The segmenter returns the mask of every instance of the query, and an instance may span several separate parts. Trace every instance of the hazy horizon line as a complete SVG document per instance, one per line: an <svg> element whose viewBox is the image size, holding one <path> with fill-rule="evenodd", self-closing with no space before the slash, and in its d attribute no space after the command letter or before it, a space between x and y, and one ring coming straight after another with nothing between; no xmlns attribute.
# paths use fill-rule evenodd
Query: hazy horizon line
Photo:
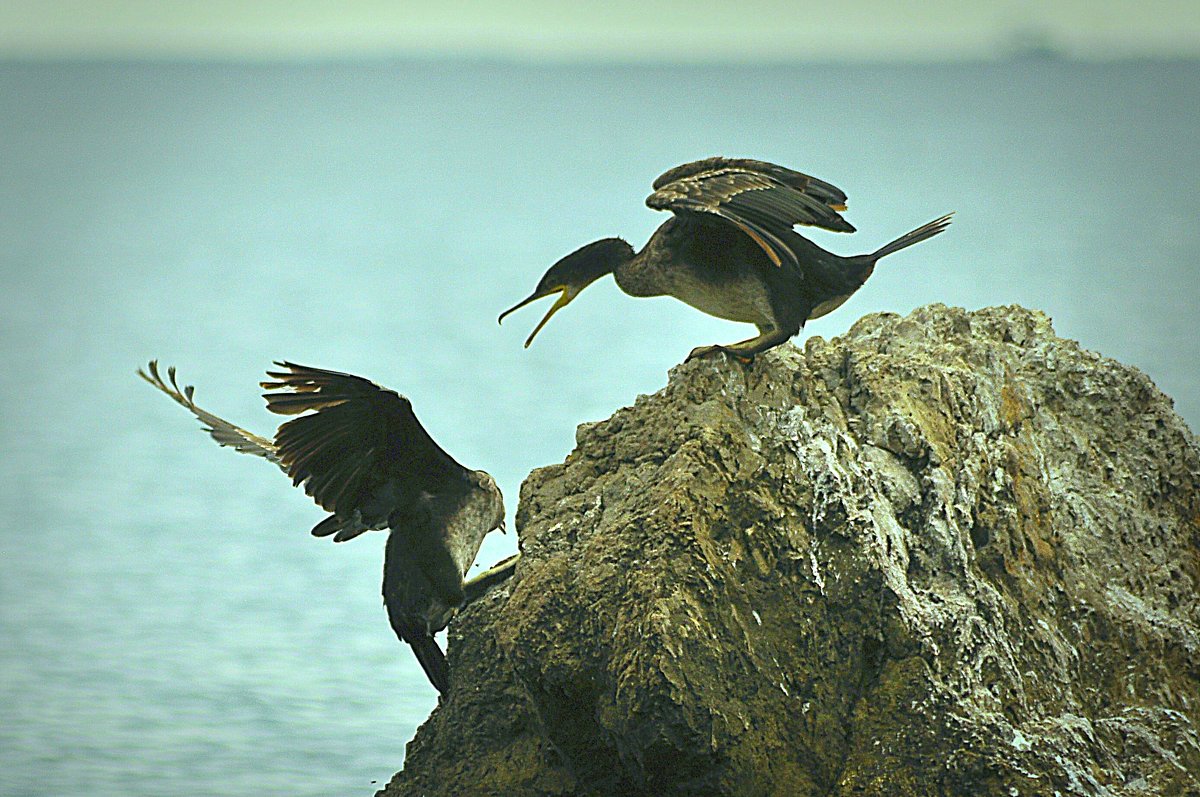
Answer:
<svg viewBox="0 0 1200 797"><path fill-rule="evenodd" d="M159 65L296 66L399 64L461 64L545 67L652 67L675 68L702 67L755 67L863 65L926 66L978 65L1012 63L1056 63L1090 65L1152 63L1200 63L1200 54L1129 53L1103 57L1051 49L1032 49L1005 53L983 53L947 57L893 56L872 58L854 56L737 58L714 56L703 58L674 58L664 55L649 57L602 56L585 54L576 56L511 53L435 52L273 54L256 56L225 53L87 53L56 54L0 53L0 65Z"/></svg>

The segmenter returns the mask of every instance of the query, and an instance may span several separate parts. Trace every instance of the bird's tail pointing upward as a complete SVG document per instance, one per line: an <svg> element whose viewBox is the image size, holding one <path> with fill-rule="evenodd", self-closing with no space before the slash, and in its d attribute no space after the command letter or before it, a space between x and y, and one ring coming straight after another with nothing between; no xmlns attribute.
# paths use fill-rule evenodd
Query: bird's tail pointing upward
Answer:
<svg viewBox="0 0 1200 797"><path fill-rule="evenodd" d="M913 230L884 245L869 257L874 261L932 237L944 231L950 225L953 213L950 213Z"/></svg>

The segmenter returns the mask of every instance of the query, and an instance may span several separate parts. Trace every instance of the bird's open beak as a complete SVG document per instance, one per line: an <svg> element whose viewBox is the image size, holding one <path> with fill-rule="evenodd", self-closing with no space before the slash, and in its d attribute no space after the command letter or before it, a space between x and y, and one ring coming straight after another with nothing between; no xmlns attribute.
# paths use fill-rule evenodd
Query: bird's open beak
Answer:
<svg viewBox="0 0 1200 797"><path fill-rule="evenodd" d="M558 298L524 343L524 347L528 348L534 338L556 312L575 298L579 291L571 286L559 286L548 290L536 292L516 305L502 313L498 319L498 323L502 323L504 317L521 308L537 300L557 292L561 292Z"/></svg>

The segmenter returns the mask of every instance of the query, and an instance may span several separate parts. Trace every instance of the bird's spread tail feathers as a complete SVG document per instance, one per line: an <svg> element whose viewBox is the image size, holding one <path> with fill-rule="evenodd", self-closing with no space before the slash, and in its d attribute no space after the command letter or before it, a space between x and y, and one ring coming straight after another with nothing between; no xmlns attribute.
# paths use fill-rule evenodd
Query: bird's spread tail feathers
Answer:
<svg viewBox="0 0 1200 797"><path fill-rule="evenodd" d="M431 683L435 686L439 693L443 695L449 691L449 671L445 656L432 635L415 635L408 640L417 659Z"/></svg>
<svg viewBox="0 0 1200 797"><path fill-rule="evenodd" d="M874 261L937 235L947 229L951 222L954 213L950 213L913 230L886 244L870 255L870 259Z"/></svg>

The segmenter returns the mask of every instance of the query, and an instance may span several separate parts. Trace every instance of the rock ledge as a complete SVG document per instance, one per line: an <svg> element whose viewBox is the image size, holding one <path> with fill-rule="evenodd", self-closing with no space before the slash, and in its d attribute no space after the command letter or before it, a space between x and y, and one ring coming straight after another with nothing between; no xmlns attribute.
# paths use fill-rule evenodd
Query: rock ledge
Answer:
<svg viewBox="0 0 1200 797"><path fill-rule="evenodd" d="M451 628L450 657L455 687L408 746L406 764L381 795L1200 795L1200 444L1146 375L1056 337L1046 316L1016 306L969 311L934 305L902 316L868 315L842 337L774 349L747 368L718 357L676 367L665 389L578 431L576 449L564 463L536 470L523 484L517 520L523 556L514 578L470 607Z"/></svg>

